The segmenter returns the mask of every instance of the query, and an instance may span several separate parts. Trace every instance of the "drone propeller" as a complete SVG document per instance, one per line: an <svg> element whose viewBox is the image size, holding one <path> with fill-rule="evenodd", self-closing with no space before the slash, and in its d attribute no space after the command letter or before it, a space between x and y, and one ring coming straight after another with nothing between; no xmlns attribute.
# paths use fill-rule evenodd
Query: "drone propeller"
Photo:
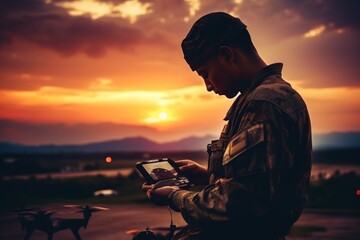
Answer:
<svg viewBox="0 0 360 240"><path fill-rule="evenodd" d="M134 235L143 230L137 229L132 229L127 231L126 230L126 234L130 235Z"/></svg>
<svg viewBox="0 0 360 240"><path fill-rule="evenodd" d="M86 210L90 210L92 212L96 212L109 210L109 208L102 207L96 206L91 207L88 205L84 206L78 205L64 205L64 207L72 208L76 208L81 209L76 212L84 212Z"/></svg>
<svg viewBox="0 0 360 240"><path fill-rule="evenodd" d="M50 216L56 212L52 211L49 211L39 210L37 211L30 211L18 212L17 214L20 216Z"/></svg>
<svg viewBox="0 0 360 240"><path fill-rule="evenodd" d="M79 209L85 208L83 206L79 205L64 205L64 207L71 208L81 208Z"/></svg>
<svg viewBox="0 0 360 240"><path fill-rule="evenodd" d="M39 208L27 208L23 206L22 207L14 209L12 209L9 211L16 213L27 212L37 210L42 210Z"/></svg>
<svg viewBox="0 0 360 240"><path fill-rule="evenodd" d="M17 215L22 217L29 216L34 216L38 213L37 212L27 211L23 212L21 212L17 213Z"/></svg>

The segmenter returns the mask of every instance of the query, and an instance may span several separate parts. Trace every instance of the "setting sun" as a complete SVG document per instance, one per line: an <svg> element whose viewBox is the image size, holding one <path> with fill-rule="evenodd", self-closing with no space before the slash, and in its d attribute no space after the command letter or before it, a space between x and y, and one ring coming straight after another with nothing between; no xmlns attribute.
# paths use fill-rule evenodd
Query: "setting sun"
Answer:
<svg viewBox="0 0 360 240"><path fill-rule="evenodd" d="M159 115L159 118L162 120L166 120L168 116L167 117L167 113L163 112L162 111Z"/></svg>
<svg viewBox="0 0 360 240"><path fill-rule="evenodd" d="M145 122L150 123L157 123L167 121L169 120L168 114L165 112L161 112L157 114L153 114L158 116L153 117L149 117L145 119Z"/></svg>

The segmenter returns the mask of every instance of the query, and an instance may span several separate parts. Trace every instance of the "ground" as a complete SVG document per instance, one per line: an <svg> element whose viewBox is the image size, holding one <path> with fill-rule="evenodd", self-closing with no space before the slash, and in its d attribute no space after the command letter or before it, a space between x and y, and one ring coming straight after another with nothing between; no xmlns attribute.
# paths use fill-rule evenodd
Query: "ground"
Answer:
<svg viewBox="0 0 360 240"><path fill-rule="evenodd" d="M134 229L144 230L147 227L167 227L170 223L170 217L169 210L165 207L157 207L150 204L136 205L104 205L111 210L94 213L89 222L87 229L81 229L80 234L83 240L98 240L102 239L111 240L131 240L132 236L125 233L129 230ZM359 239L360 233L360 212L344 211L316 210L306 210L296 224L293 233L287 240L338 240L342 239L351 240ZM24 238L25 232L21 230L21 226L15 214L10 212L0 212L0 239L5 239L20 240ZM52 240L69 239L75 239L69 230L65 230L55 234ZM185 224L179 213L173 212L173 221L177 226L181 226ZM47 236L43 232L35 231L30 239L38 240L47 239ZM54 205L46 206L47 209L59 209L57 213L59 217L68 217L67 212L61 214L62 206ZM75 217L82 218L79 212Z"/></svg>

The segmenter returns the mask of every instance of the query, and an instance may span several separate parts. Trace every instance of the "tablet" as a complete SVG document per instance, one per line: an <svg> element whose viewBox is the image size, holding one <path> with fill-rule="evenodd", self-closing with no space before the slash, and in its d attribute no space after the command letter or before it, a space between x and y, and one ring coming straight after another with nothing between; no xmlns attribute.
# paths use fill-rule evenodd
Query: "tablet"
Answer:
<svg viewBox="0 0 360 240"><path fill-rule="evenodd" d="M169 186L177 186L182 188L192 186L194 185L184 176L182 176L180 171L176 163L172 159L166 158L159 158L161 159L156 159L144 161L136 163L136 168L144 178L148 184L156 184L156 187Z"/></svg>

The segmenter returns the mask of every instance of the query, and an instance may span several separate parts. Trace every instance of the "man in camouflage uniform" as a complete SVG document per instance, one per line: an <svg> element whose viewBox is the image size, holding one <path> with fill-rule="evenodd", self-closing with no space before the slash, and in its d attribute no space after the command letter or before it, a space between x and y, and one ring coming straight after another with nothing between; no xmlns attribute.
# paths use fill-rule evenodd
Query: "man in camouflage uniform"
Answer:
<svg viewBox="0 0 360 240"><path fill-rule="evenodd" d="M245 25L239 19L224 13L212 13L202 17L195 23L182 43L182 48L187 62L204 80L207 90L231 98L241 93L229 110L225 118L227 122L219 139L208 145L209 161L207 170L191 160L178 160L181 170L191 179L197 183L207 185L199 191L184 190L173 186L169 187L143 186L149 199L160 205L168 205L173 209L181 213L188 226L176 235L175 239L254 239L284 239L301 213L307 199L311 165L311 132L310 121L306 105L299 94L286 82L281 77L282 63L268 65L261 59L253 45Z"/></svg>

